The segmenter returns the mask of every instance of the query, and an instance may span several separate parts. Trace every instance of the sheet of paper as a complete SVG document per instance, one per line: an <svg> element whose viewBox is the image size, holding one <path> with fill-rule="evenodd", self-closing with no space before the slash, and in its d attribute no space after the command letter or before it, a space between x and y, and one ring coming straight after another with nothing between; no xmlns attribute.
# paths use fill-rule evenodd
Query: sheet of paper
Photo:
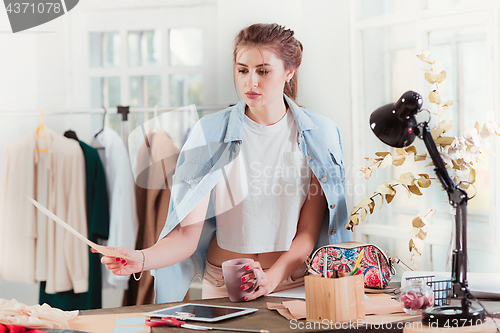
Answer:
<svg viewBox="0 0 500 333"><path fill-rule="evenodd" d="M26 195L28 198L35 206L38 209L48 217L64 228L69 232L82 241L100 253L106 256L114 257L118 257L133 261L140 261L133 258L124 255L114 251L110 250L104 246L95 243L89 240L77 231L64 221L35 200Z"/></svg>

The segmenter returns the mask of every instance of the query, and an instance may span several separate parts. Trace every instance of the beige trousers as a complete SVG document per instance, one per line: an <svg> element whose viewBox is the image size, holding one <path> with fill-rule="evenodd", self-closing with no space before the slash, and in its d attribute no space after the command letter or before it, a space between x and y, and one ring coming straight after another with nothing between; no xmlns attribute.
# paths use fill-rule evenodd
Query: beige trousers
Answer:
<svg viewBox="0 0 500 333"><path fill-rule="evenodd" d="M208 299L228 297L227 291L225 287L222 270L222 267L216 266L206 261L206 264L202 288L202 299ZM294 288L304 285L304 276L307 270L307 265L304 263L298 268L285 280L278 285L273 292L276 292Z"/></svg>

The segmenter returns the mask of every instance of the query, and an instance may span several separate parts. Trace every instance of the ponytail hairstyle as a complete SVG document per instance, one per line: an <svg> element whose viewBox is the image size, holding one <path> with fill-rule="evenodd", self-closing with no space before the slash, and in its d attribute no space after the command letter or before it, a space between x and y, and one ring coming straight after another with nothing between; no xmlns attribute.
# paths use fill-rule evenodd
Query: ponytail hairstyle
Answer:
<svg viewBox="0 0 500 333"><path fill-rule="evenodd" d="M285 70L296 70L290 82L285 82L284 93L293 100L295 101L297 97L298 81L298 68L301 64L303 47L301 43L294 36L294 31L274 23L270 24L257 23L249 26L241 30L236 37L234 43L233 60L233 64L236 64L238 51L244 47L258 47L266 49L273 52L278 58L284 62Z"/></svg>

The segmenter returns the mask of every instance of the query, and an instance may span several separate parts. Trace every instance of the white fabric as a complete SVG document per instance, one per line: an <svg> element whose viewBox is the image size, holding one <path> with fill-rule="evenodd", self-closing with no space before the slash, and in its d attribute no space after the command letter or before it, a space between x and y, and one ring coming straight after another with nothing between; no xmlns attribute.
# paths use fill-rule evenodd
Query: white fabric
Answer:
<svg viewBox="0 0 500 333"><path fill-rule="evenodd" d="M268 126L256 123L245 115L243 129L243 137L240 154L224 169L227 181L221 181L216 185L215 199L218 245L223 249L240 253L259 253L289 250L292 241L295 236L301 208L309 191L311 173L306 161L298 145L298 131L292 114L288 111L278 123ZM243 196L243 200L238 200Z"/></svg>
<svg viewBox="0 0 500 333"><path fill-rule="evenodd" d="M121 136L109 127L105 127L103 131L90 143L94 147L104 147L105 157L106 162L105 169L106 176L110 210L110 228L107 246L116 247L123 246L131 249L135 249L138 226L138 220L136 206L134 187L134 179L130 160L127 149ZM129 276L119 276L112 274L107 270L103 270L103 274L106 276L105 281L113 287L120 289L127 289Z"/></svg>
<svg viewBox="0 0 500 333"><path fill-rule="evenodd" d="M39 194L49 209L83 235L87 236L87 225L85 199L85 169L83 152L77 142L56 134L46 127L42 132L47 138L39 139L33 131L7 144L3 153L0 181L0 278L10 281L36 283L36 273L46 281L46 293L54 293L72 290L76 293L86 292L88 288L88 252L87 245L77 240L68 231L56 226L54 222L44 220L45 226L37 225L37 210L24 194L36 199ZM37 147L46 148L48 152L37 152ZM41 178L36 179L39 171ZM37 185L44 188L37 189Z"/></svg>
<svg viewBox="0 0 500 333"><path fill-rule="evenodd" d="M69 320L70 320L78 316L79 312L78 310L72 311L63 311L57 308L53 308L47 304L29 306L19 302L14 299L10 300L2 299L0 297L0 324L9 325L15 325L22 326L28 329L42 328L43 329L69 329Z"/></svg>

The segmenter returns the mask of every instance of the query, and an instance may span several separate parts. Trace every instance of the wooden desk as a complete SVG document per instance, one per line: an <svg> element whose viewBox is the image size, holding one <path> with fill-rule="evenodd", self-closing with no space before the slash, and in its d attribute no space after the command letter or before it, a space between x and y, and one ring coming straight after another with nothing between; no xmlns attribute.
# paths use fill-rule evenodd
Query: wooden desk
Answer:
<svg viewBox="0 0 500 333"><path fill-rule="evenodd" d="M225 320L219 323L208 324L192 322L193 324L237 328L266 329L273 333L276 332L298 332L303 331L307 332L328 331L327 329L323 329L316 327L316 329L293 329L294 325L289 321L283 317L276 311L267 310L267 302L279 303L291 299L272 297L267 296L250 302L234 303L227 298L208 300L197 300L189 301L189 303L250 307L260 309L256 312L249 315ZM143 313L171 306L182 304L183 302L125 307L106 309L82 311L81 315L114 314L137 313ZM500 318L500 301L489 301L485 300L481 301L488 311ZM152 333L169 332L188 332L185 328L159 327L152 328ZM381 329L363 327L356 329L346 329L341 331L348 332L381 332ZM394 326L392 329L384 329L383 332L403 332L402 328L398 328ZM305 324L306 320L300 320L299 323ZM228 332L226 331L212 331L215 332ZM194 332L190 329L189 332ZM101 333L107 332L97 332Z"/></svg>

